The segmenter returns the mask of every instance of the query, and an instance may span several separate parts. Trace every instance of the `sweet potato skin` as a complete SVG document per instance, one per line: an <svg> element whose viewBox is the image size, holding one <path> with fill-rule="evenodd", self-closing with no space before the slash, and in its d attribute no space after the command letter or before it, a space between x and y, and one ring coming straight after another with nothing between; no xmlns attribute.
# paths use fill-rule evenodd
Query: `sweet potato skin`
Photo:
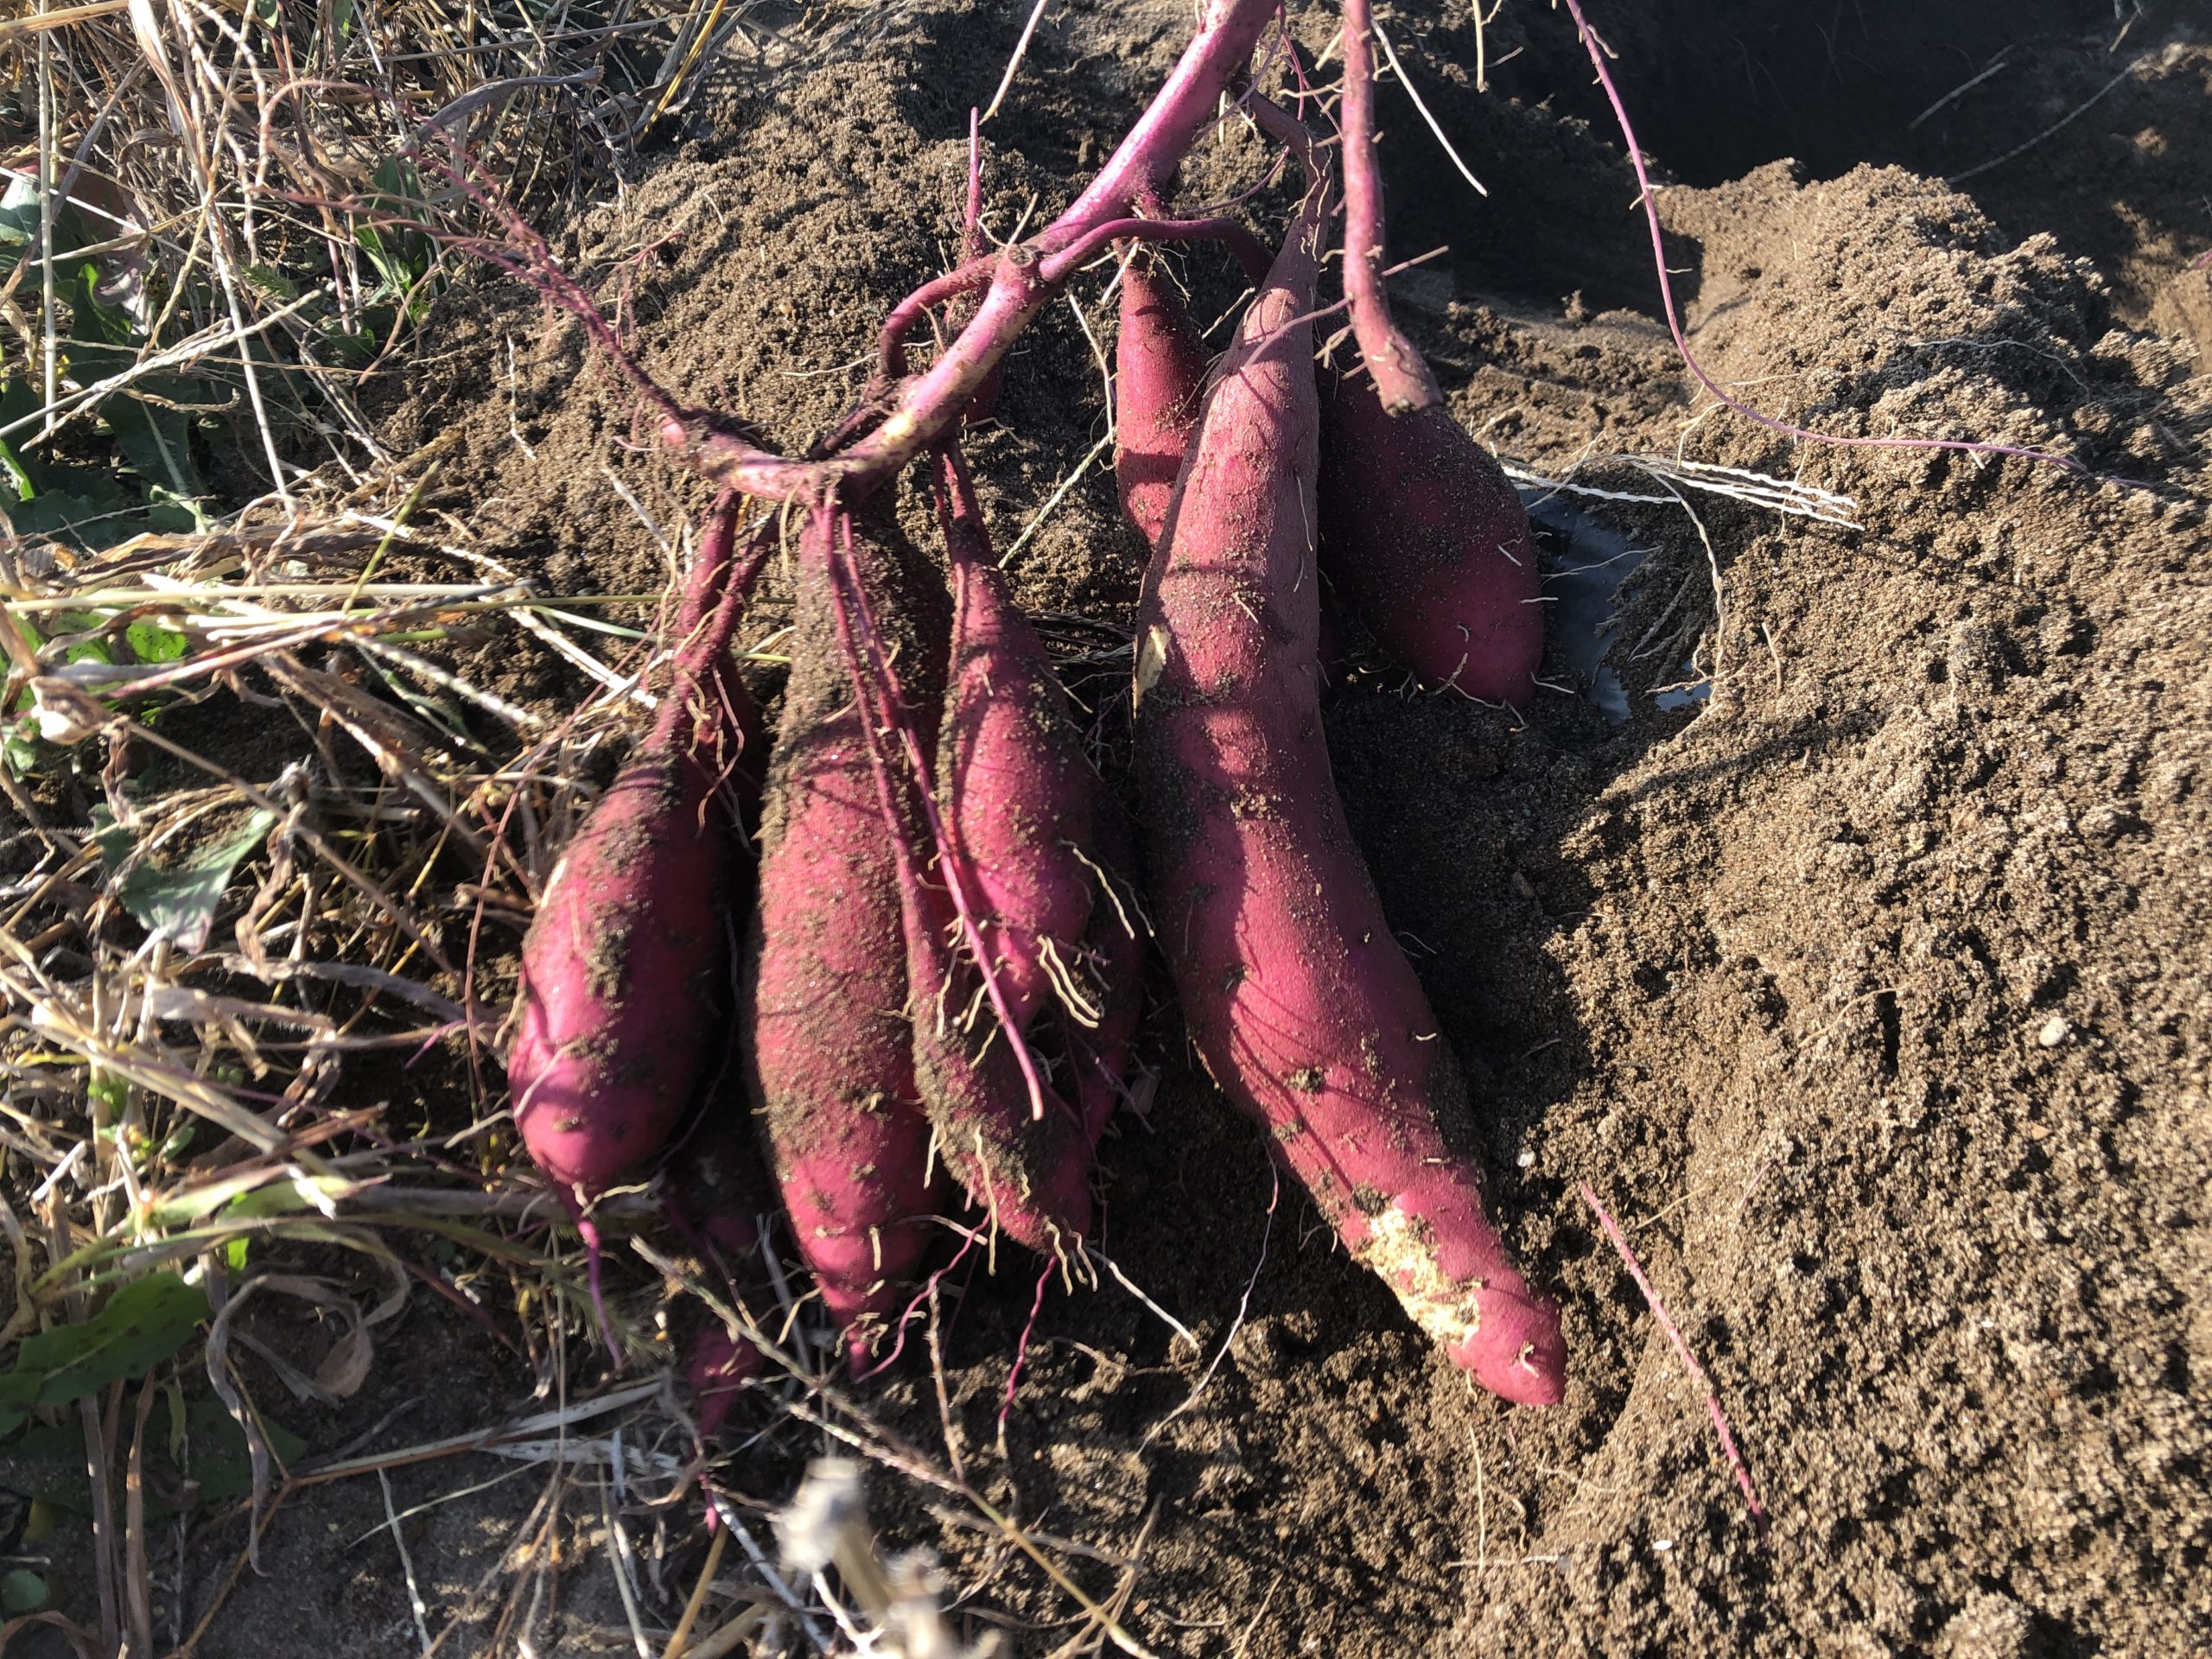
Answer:
<svg viewBox="0 0 2212 1659"><path fill-rule="evenodd" d="M1197 426L1210 354L1171 287L1155 270L1151 255L1140 250L1122 270L1116 368L1116 475L1124 514L1152 545L1157 544L1190 437Z"/></svg>
<svg viewBox="0 0 2212 1659"><path fill-rule="evenodd" d="M735 500L723 501L703 542L679 628L673 674L652 731L605 792L556 866L523 947L517 1031L508 1057L515 1120L533 1160L579 1206L658 1156L720 1058L729 1014L729 950L724 910L743 873L738 821L745 753L742 715L729 698L744 691L728 666L727 646L756 563L737 554Z"/></svg>
<svg viewBox="0 0 2212 1659"><path fill-rule="evenodd" d="M899 560L864 525L841 525L844 649L869 725L880 833L895 869L906 963L914 1074L921 1103L935 1131L935 1153L996 1230L1030 1249L1049 1253L1067 1247L1088 1231L1090 1217L1087 1148L1077 1143L1077 1112L1046 1085L1035 1103L970 950L952 887L957 879L981 934L982 881L948 825L940 845L899 726L915 733L917 715L933 706L907 686L928 679L920 653L905 653L908 672L893 671L901 709L864 639L863 613L895 615L900 603ZM1016 832L995 849L1011 868L1058 850L1031 842L1027 834L1049 809L1039 798L1038 756L1019 741L998 749L1010 772L973 781L1003 796L1004 814L979 810L974 825ZM1027 677L1001 661L1005 697L1019 695ZM962 868L950 871L940 860L948 853ZM918 740L925 768L931 757Z"/></svg>
<svg viewBox="0 0 2212 1659"><path fill-rule="evenodd" d="M792 671L772 763L762 834L759 907L741 987L747 1084L799 1251L858 1359L868 1351L874 1321L893 1308L925 1252L938 1202L926 1179L930 1135L913 1071L900 879L832 609L825 518L808 528L798 559Z"/></svg>
<svg viewBox="0 0 2212 1659"><path fill-rule="evenodd" d="M659 749L626 766L595 809L587 832L556 867L524 947L522 1020L510 1057L517 1121L534 1160L555 1181L588 1199L658 1155L691 1099L715 1036L715 1005L726 972L721 902L727 875L726 829L713 816L707 782L687 760Z"/></svg>
<svg viewBox="0 0 2212 1659"><path fill-rule="evenodd" d="M767 1287L756 1220L770 1202L747 1114L734 1099L732 1087L715 1089L701 1119L671 1154L662 1206L674 1231L699 1261L715 1290L734 1306L749 1302L758 1308ZM734 1333L710 1308L695 1304L682 1311L677 1330L685 1350L684 1375L695 1424L702 1436L712 1436L723 1426L747 1382L761 1372L761 1356L750 1342Z"/></svg>
<svg viewBox="0 0 2212 1659"><path fill-rule="evenodd" d="M1318 501L1320 567L1339 601L1432 689L1453 689L1471 697L1521 706L1532 696L1544 644L1538 572L1527 512L1495 460L1471 439L1440 404L1397 416L1386 413L1370 379L1324 372Z"/></svg>
<svg viewBox="0 0 2212 1659"><path fill-rule="evenodd" d="M1555 1316L1514 1270L1483 1211L1475 1168L1456 1150L1467 1131L1465 1085L1420 987L1385 920L1331 780L1318 696L1319 602L1311 538L1319 418L1306 325L1321 229L1311 200L1218 373L1174 497L1139 611L1135 685L1142 830L1155 927L1173 971L1192 1042L1225 1094L1270 1130L1271 1145L1357 1258L1389 1282L1410 1315L1482 1382L1510 1400L1541 1404L1561 1397L1564 1353Z"/></svg>
<svg viewBox="0 0 2212 1659"><path fill-rule="evenodd" d="M957 453L947 451L937 461L939 517L946 532L953 608L946 692L938 753L939 796L957 853L972 873L988 917L981 930L1018 1028L1024 1030L1052 991L1045 953L1071 961L1086 927L1093 900L1093 878L1080 853L1090 842L1100 780L1087 758L1042 644L1018 607L995 560L971 485Z"/></svg>
<svg viewBox="0 0 2212 1659"><path fill-rule="evenodd" d="M1007 1040L982 998L974 964L950 945L957 920L940 887L925 880L906 883L908 972L918 993L912 1012L915 1070L921 1096L937 1132L938 1156L995 1230L1040 1254L1053 1254L1076 1245L1090 1230L1090 1151L1078 1109L1046 1085L1041 1117L1033 1116L1028 1090ZM972 1026L962 1019L969 1008L979 1008Z"/></svg>
<svg viewBox="0 0 2212 1659"><path fill-rule="evenodd" d="M1145 1007L1146 931L1129 876L1135 868L1129 828L1121 803L1102 791L1095 817L1096 830L1091 850L1103 878L1084 943L1084 984L1098 1010L1094 1027L1065 1016L1061 1021L1075 1079L1070 1090L1079 1111L1085 1158L1094 1155L1107 1125L1127 1093L1126 1084Z"/></svg>

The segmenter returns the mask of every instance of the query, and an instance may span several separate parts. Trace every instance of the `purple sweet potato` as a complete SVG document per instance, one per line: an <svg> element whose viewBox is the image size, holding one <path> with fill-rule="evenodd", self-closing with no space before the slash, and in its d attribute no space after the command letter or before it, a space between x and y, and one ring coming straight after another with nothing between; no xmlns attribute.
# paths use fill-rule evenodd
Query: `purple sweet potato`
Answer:
<svg viewBox="0 0 2212 1659"><path fill-rule="evenodd" d="M1157 275L1152 254L1140 250L1122 270L1116 363L1116 474L1125 515L1150 543L1156 546L1188 442L1197 425L1210 353L1170 285Z"/></svg>
<svg viewBox="0 0 2212 1659"><path fill-rule="evenodd" d="M1324 374L1318 503L1320 567L1338 600L1390 652L1432 687L1518 706L1530 697L1542 652L1543 620L1529 523L1519 498L1494 459L1471 439L1440 404L1390 416L1368 378Z"/></svg>
<svg viewBox="0 0 2212 1659"><path fill-rule="evenodd" d="M1196 1047L1224 1092L1269 1130L1269 1143L1358 1259L1389 1283L1410 1316L1482 1383L1516 1402L1554 1402L1561 1396L1564 1356L1556 1316L1516 1273L1483 1210L1476 1168L1460 1151L1468 1128L1465 1085L1422 992L1385 918L1332 785L1319 707L1313 498L1319 421L1307 314L1321 242L1324 194L1317 188L1302 211L1211 387L1140 603L1135 684L1141 824L1154 920Z"/></svg>
<svg viewBox="0 0 2212 1659"><path fill-rule="evenodd" d="M744 767L742 722L731 700L726 652L760 553L736 550L737 500L725 498L702 545L674 655L674 671L652 728L562 855L523 945L518 1026L508 1061L515 1119L531 1157L578 1207L658 1156L720 1058L728 1021L728 933L722 910L741 868L732 778Z"/></svg>
<svg viewBox="0 0 2212 1659"><path fill-rule="evenodd" d="M1102 794L1095 818L1096 828L1090 850L1103 879L1084 944L1081 983L1096 1018L1088 1024L1074 1010L1063 1008L1058 1020L1074 1079L1069 1089L1078 1108L1086 1155L1094 1152L1111 1116L1126 1094L1125 1082L1144 1008L1145 937L1141 915L1125 875L1135 868L1128 827L1119 803Z"/></svg>
<svg viewBox="0 0 2212 1659"><path fill-rule="evenodd" d="M733 1305L764 1306L766 1286L756 1220L770 1202L753 1137L742 1110L732 1110L727 1089L715 1090L706 1112L671 1154L663 1204L672 1229L697 1258L715 1290ZM702 1436L720 1429L747 1382L759 1374L762 1363L757 1350L704 1306L693 1305L681 1311L679 1332L686 1356L685 1377L696 1424Z"/></svg>
<svg viewBox="0 0 2212 1659"><path fill-rule="evenodd" d="M903 915L916 1079L935 1135L937 1154L998 1230L1028 1248L1048 1253L1071 1245L1089 1227L1088 1147L1080 1142L1080 1117L1043 1078L1003 994L992 998L970 946L986 933L982 885L937 804L916 785L930 767L912 713L927 703L907 694L876 636L880 607L869 594L888 585L896 563L875 537L841 526L844 640L857 695L868 708L883 828L896 866ZM1033 798L1002 811L990 796L1031 785L1025 760L1014 773L975 773L969 784L986 798L971 803L975 824L1019 826L1042 815ZM1001 662L1008 696L1020 693L1022 677ZM1025 859L1038 850L1010 841L1007 853Z"/></svg>
<svg viewBox="0 0 2212 1659"><path fill-rule="evenodd" d="M938 1203L928 1183L930 1133L914 1076L899 872L869 757L869 740L839 637L829 566L833 520L817 513L804 535L798 563L791 678L772 761L762 836L758 920L742 985L747 1082L799 1250L858 1362L867 1354L877 1319L893 1307L926 1249Z"/></svg>
<svg viewBox="0 0 2212 1659"><path fill-rule="evenodd" d="M983 914L982 934L1018 1028L1025 1031L1039 1004L1051 995L1055 963L1064 972L1084 934L1094 899L1095 876L1082 855L1090 840L1100 780L1087 758L1041 643L1016 605L995 563L966 470L956 450L938 457L936 481L939 517L946 532L953 609L946 697L938 742L938 786L955 850L974 879Z"/></svg>
<svg viewBox="0 0 2212 1659"><path fill-rule="evenodd" d="M1090 1152L1080 1110L1041 1077L1038 1111L1006 1034L985 1002L973 959L954 947L957 919L941 884L918 874L906 885L908 971L916 993L912 1012L915 1066L921 1093L937 1134L938 1155L996 1230L1044 1255L1075 1246L1090 1228Z"/></svg>

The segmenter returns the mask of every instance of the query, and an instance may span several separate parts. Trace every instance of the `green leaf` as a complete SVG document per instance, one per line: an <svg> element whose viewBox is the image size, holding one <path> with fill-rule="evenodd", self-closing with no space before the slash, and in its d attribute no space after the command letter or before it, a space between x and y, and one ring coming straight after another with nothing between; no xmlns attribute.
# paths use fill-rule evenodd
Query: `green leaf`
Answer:
<svg viewBox="0 0 2212 1659"><path fill-rule="evenodd" d="M382 283L375 297L403 300L430 270L435 252L429 238L402 223L363 223L356 226L355 238L378 272ZM379 216L390 220L420 220L426 216L428 195L418 169L410 162L396 156L385 158L372 175L370 202Z"/></svg>
<svg viewBox="0 0 2212 1659"><path fill-rule="evenodd" d="M119 1074L96 1067L91 1070L87 1084L87 1095L90 1101L105 1109L103 1115L111 1121L120 1116L127 1103L130 1086L128 1081Z"/></svg>
<svg viewBox="0 0 2212 1659"><path fill-rule="evenodd" d="M46 1605L49 1598L48 1587L45 1580L29 1569L18 1567L0 1574L0 1606L11 1617L38 1611Z"/></svg>
<svg viewBox="0 0 2212 1659"><path fill-rule="evenodd" d="M0 194L0 249L12 250L17 257L38 238L40 218L36 183L27 175L18 174L10 179L3 194Z"/></svg>
<svg viewBox="0 0 2212 1659"><path fill-rule="evenodd" d="M200 497L181 496L159 486L148 486L148 516L150 528L176 533L204 533L216 529L218 520L202 506Z"/></svg>
<svg viewBox="0 0 2212 1659"><path fill-rule="evenodd" d="M236 867L262 844L276 815L257 808L227 837L205 844L186 863L166 870L144 859L133 865L115 887L116 896L130 915L150 931L169 938L188 952L200 950ZM111 870L124 864L136 847L136 837L128 828L113 823L103 810L95 812L95 839L105 861Z"/></svg>
<svg viewBox="0 0 2212 1659"><path fill-rule="evenodd" d="M318 1208L317 1197L327 1201L352 1197L363 1190L361 1185L337 1176L298 1175L266 1184L245 1193L222 1211L221 1221L244 1221L302 1212Z"/></svg>
<svg viewBox="0 0 2212 1659"><path fill-rule="evenodd" d="M175 1352L211 1314L206 1293L173 1273L157 1273L119 1288L95 1316L80 1325L59 1327L24 1338L18 1351L16 1374L38 1377L37 1404L63 1404L95 1392L117 1381L141 1376Z"/></svg>
<svg viewBox="0 0 2212 1659"><path fill-rule="evenodd" d="M156 1230L190 1226L219 1211L225 1222L244 1222L316 1208L318 1197L327 1200L347 1198L362 1190L362 1184L335 1176L271 1173L264 1168L215 1179L149 1205L144 1211L144 1225Z"/></svg>
<svg viewBox="0 0 2212 1659"><path fill-rule="evenodd" d="M364 223L357 227L354 238L378 272L382 282L377 294L385 296L403 291L407 283L404 262L396 251L387 247L385 238L378 226Z"/></svg>
<svg viewBox="0 0 2212 1659"><path fill-rule="evenodd" d="M7 511L18 537L43 536L67 543L83 551L99 551L124 539L136 530L135 516L124 505L120 495L88 496L49 490Z"/></svg>
<svg viewBox="0 0 2212 1659"><path fill-rule="evenodd" d="M200 1503L220 1503L244 1495L251 1486L251 1465L245 1433L217 1398L204 1393L187 1402L171 1388L167 1444L149 1446L149 1461L159 1477L149 1485L168 1490L187 1473L198 1482ZM59 1427L33 1427L7 1446L10 1485L48 1510L79 1516L90 1514L90 1497L85 1477L83 1427L73 1420ZM304 1440L265 1414L258 1418L259 1427L277 1460L289 1465L308 1450ZM149 1519L166 1519L177 1510L149 1493L147 1506Z"/></svg>
<svg viewBox="0 0 2212 1659"><path fill-rule="evenodd" d="M168 663L181 659L188 648L188 640L180 632L146 621L127 625L125 637L134 655L141 664Z"/></svg>
<svg viewBox="0 0 2212 1659"><path fill-rule="evenodd" d="M245 1433L218 1400L205 1396L194 1402L189 1414L194 1453L190 1473L198 1481L202 1503L220 1502L245 1495L251 1487L251 1463ZM258 1420L260 1429L277 1462L289 1465L307 1452L306 1442L276 1420L263 1414Z"/></svg>
<svg viewBox="0 0 2212 1659"><path fill-rule="evenodd" d="M194 498L204 493L204 486L190 453L185 412L124 396L110 399L102 410L123 457L149 492L159 490L172 499ZM205 383L170 379L176 391L175 402L207 401L210 390Z"/></svg>
<svg viewBox="0 0 2212 1659"><path fill-rule="evenodd" d="M97 466L48 459L26 458L25 464L40 494L58 493L121 507L129 500L126 493L119 481L111 458L104 457ZM35 400L29 400L34 411L39 407Z"/></svg>
<svg viewBox="0 0 2212 1659"><path fill-rule="evenodd" d="M149 486L160 486L184 497L200 494L202 487L188 451L187 412L175 405L220 401L215 389L202 380L175 374L155 374L141 377L128 390L108 398L101 406L101 416L115 437L124 461ZM136 321L127 308L109 302L100 292L100 272L97 264L87 260L78 268L71 286L73 365L83 378L96 379L118 372L130 362L142 339Z"/></svg>
<svg viewBox="0 0 2212 1659"><path fill-rule="evenodd" d="M121 348L131 346L135 330L129 311L107 301L99 292L100 271L96 261L87 259L79 264L69 286L68 297L72 313L71 339L83 345Z"/></svg>
<svg viewBox="0 0 2212 1659"><path fill-rule="evenodd" d="M22 260L36 257L41 234L41 214L36 181L27 175L18 174L10 178L4 193L0 193L0 277L14 269ZM58 205L54 217L53 247L57 263L84 245L99 238L90 231L86 220L72 202L66 200Z"/></svg>
<svg viewBox="0 0 2212 1659"><path fill-rule="evenodd" d="M4 764L14 777L22 778L29 775L35 769L38 760L35 717L29 717L11 728L0 741L0 764Z"/></svg>
<svg viewBox="0 0 2212 1659"><path fill-rule="evenodd" d="M32 500L36 493L35 483L29 472L13 448L0 440L0 470L4 470L10 484L15 487L19 501L29 502Z"/></svg>
<svg viewBox="0 0 2212 1659"><path fill-rule="evenodd" d="M162 403L126 394L110 398L101 410L125 460L150 491L160 490L170 497L189 499L204 493L204 486L191 456L186 410L168 405L219 402L217 389L206 381L175 375L153 375L142 379L136 389L168 401Z"/></svg>
<svg viewBox="0 0 2212 1659"><path fill-rule="evenodd" d="M298 299L297 286L288 275L277 267L263 264L249 264L241 268L241 273L252 286L265 295L288 303Z"/></svg>
<svg viewBox="0 0 2212 1659"><path fill-rule="evenodd" d="M41 1379L36 1375L21 1372L0 1376L0 1434L10 1433L24 1421L30 1409L37 1404Z"/></svg>

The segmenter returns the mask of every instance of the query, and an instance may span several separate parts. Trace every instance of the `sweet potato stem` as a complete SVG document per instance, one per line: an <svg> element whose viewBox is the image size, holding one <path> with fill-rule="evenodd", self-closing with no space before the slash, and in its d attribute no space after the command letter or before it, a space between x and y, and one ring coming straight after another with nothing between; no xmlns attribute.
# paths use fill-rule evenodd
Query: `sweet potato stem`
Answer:
<svg viewBox="0 0 2212 1659"><path fill-rule="evenodd" d="M1769 1518L1720 1406L1713 1385L1695 1357L1679 1326L1655 1290L1615 1218L1600 1201L1587 1181L1580 1184L1580 1193L1599 1223L1665 1335L1695 1382L1705 1389L1705 1404L1726 1458L1762 1539L1768 1534Z"/></svg>
<svg viewBox="0 0 2212 1659"><path fill-rule="evenodd" d="M967 200L963 227L962 255L963 261L971 261L981 256L984 247L980 219L982 205L982 172L979 111L971 106L969 129L969 168Z"/></svg>
<svg viewBox="0 0 2212 1659"><path fill-rule="evenodd" d="M1036 237L996 255L976 314L927 372L900 383L894 405L883 421L836 454L811 462L775 456L661 395L654 399L663 441L702 474L751 494L810 502L856 499L937 444L957 423L1016 337L1089 257L1112 239L1147 234L1155 222L1124 217L1141 192L1160 186L1216 117L1221 100L1243 77L1262 31L1276 12L1278 0L1210 0L1199 25L1167 82L1077 201ZM885 327L887 357L928 306L909 299ZM925 287L933 304L976 287L970 267Z"/></svg>
<svg viewBox="0 0 2212 1659"><path fill-rule="evenodd" d="M1117 240L1175 241L1216 240L1228 245L1248 271L1264 272L1270 257L1250 231L1238 221L1222 217L1177 220L1147 218L1113 219L1093 227L1062 251L1039 262L1039 280L1052 292L1106 245ZM996 275L995 261L1006 255L980 257L916 289L894 308L880 329L875 386L886 390L907 373L905 340L930 308L988 286Z"/></svg>
<svg viewBox="0 0 2212 1659"><path fill-rule="evenodd" d="M1679 357L1695 380L1722 405L1766 429L1794 439L1849 448L1910 448L2012 457L2050 465L2084 477L2098 477L2088 466L2069 456L2024 447L1967 440L1881 435L1853 435L1821 432L1770 416L1738 400L1708 372L1689 349L1667 264L1663 234L1654 185L1624 100L1605 60L1614 54L1586 19L1580 0L1564 2L1622 134L1625 153L1639 184L1638 205L1646 218L1664 317ZM2109 481L2133 485L2133 480L2115 479Z"/></svg>
<svg viewBox="0 0 2212 1659"><path fill-rule="evenodd" d="M656 415L662 442L702 474L747 494L814 505L837 497L851 504L937 444L962 420L1018 335L1090 256L1116 238L1211 236L1235 241L1249 234L1227 221L1159 221L1126 217L1132 205L1160 188L1218 113L1225 96L1243 86L1259 35L1278 10L1279 0L1208 0L1198 26L1168 80L1078 200L1037 236L935 279L896 307L880 336L881 367L869 390L874 401L891 404L879 423L862 413L840 427L836 453L798 460L776 454L707 411L684 405L650 377L578 283L561 270L544 242L496 192L435 160L423 162L483 207L501 227L505 240L454 238L454 244L519 276L577 320ZM903 378L904 338L932 306L980 291L982 299L934 365L920 376ZM980 149L971 147L970 225L980 217Z"/></svg>
<svg viewBox="0 0 2212 1659"><path fill-rule="evenodd" d="M1392 320L1381 272L1384 239L1382 193L1375 147L1370 0L1344 0L1344 87L1340 113L1344 159L1344 192L1345 219L1344 282L1355 335L1385 410L1402 416L1440 404L1441 396L1428 366Z"/></svg>

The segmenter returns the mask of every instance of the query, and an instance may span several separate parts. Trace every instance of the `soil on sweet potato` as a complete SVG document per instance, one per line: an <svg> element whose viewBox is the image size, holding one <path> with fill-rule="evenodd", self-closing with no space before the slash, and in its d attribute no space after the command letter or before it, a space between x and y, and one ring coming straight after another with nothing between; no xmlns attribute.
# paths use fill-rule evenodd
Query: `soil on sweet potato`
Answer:
<svg viewBox="0 0 2212 1659"><path fill-rule="evenodd" d="M1698 0L1607 28L1645 143L1678 184L1660 195L1694 349L1714 379L1786 420L1843 435L1963 436L2064 454L2096 477L2008 457L1798 443L1723 412L1686 377L1659 318L1633 181L1562 13L1523 2L1485 25L1405 6L1390 21L1400 57L1490 195L1470 192L1398 92L1383 94L1395 254L1452 246L1397 282L1397 304L1467 429L1534 476L1596 457L1576 505L1642 551L1610 639L1630 717L1611 725L1556 654L1527 715L1409 694L1372 661L1333 696L1330 747L1355 832L1472 1087L1497 1218L1531 1279L1559 1297L1572 1354L1566 1403L1517 1411L1473 1391L1336 1245L1190 1058L1163 992L1152 1026L1159 1089L1103 1154L1103 1249L1199 1339L1195 1351L1118 1286L1046 1296L1000 1455L995 1420L1035 1287L1017 1252L963 1281L944 1359L950 1420L971 1471L1038 1528L1110 1553L1145 1543L1126 1621L1160 1654L2188 1655L2212 1636L2212 534L2207 529L2212 222L2212 55L2183 8L2139 9L2125 38L2103 4L1794 6ZM1028 7L947 0L894 27L864 56L765 94L740 69L622 197L554 232L563 257L627 306L642 359L681 396L747 416L787 449L825 429L860 385L880 316L955 249L969 105L987 101ZM555 591L643 591L665 580L663 554L612 476L664 528L707 497L652 453L577 330L489 280L453 291L378 416L393 450L442 441L442 508ZM1024 533L1107 427L1098 362L1066 303L1027 334L969 452L1020 598L1090 650L1128 623L1144 552L1096 465ZM1188 5L1082 1L1050 10L990 143L994 227L1067 201L1173 56ZM315 1488L278 1516L207 1651L408 1653L418 1645L378 1495ZM417 1308L406 1349L322 1434L335 1444L415 1396L414 1439L483 1419L523 1378L474 1324ZM1052 1650L1068 1609L995 1547L887 1477L870 1490L891 1541L929 1545L1021 1653ZM543 1488L532 1473L403 1523L432 1614L456 1610ZM1707 1407L1580 1196L1586 1182L1618 1217L1726 1410L1771 1528L1763 1538L1719 1452ZM577 1517L555 1649L629 1649L588 1513ZM1820 523L1681 481L1684 460L1847 495L1856 528ZM867 1385L874 1410L941 1453L936 1389L918 1360ZM785 1495L810 1447L786 1433L746 1450L731 1478L766 1501ZM1192 162L1189 200L1237 194L1264 160L1240 135ZM1118 664L1075 677L1109 767L1123 753ZM556 702L574 689L557 660L501 664L511 695ZM1237 297L1224 259L1184 261L1202 324ZM450 1465L392 1476L399 1509L467 1484ZM1100 346L1111 346L1103 271L1071 290ZM770 580L748 628L777 626L788 591ZM1329 17L1298 8L1298 39L1319 48Z"/></svg>

